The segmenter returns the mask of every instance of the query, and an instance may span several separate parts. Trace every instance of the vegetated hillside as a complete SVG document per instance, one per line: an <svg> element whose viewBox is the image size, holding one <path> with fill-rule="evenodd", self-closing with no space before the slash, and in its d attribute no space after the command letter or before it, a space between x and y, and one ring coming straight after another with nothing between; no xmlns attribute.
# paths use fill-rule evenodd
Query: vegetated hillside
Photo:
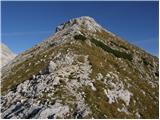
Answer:
<svg viewBox="0 0 160 120"><path fill-rule="evenodd" d="M1 99L2 103L2 118L78 118L158 118L159 114L159 100L158 96L159 92L158 90L159 86L158 82L159 76L159 67L158 58L147 53L143 50L125 41L103 28L90 17L79 17L81 18L76 18L62 24L56 28L56 33L52 36L18 56L14 59L12 63L4 67L2 71L2 95Z"/></svg>
<svg viewBox="0 0 160 120"><path fill-rule="evenodd" d="M1 64L0 68L4 66L10 62L10 61L14 59L16 55L3 43L0 43L1 53Z"/></svg>

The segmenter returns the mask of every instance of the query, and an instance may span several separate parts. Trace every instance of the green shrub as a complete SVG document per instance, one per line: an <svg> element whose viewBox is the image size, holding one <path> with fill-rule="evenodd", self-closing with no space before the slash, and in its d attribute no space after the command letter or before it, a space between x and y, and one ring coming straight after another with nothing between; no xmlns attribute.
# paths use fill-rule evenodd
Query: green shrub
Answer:
<svg viewBox="0 0 160 120"><path fill-rule="evenodd" d="M151 63L144 58L142 58L143 62L143 64L147 66L150 65L152 67L154 67Z"/></svg>
<svg viewBox="0 0 160 120"><path fill-rule="evenodd" d="M79 40L85 41L86 39L86 37L82 35L78 34L80 35L76 35L75 34L74 39Z"/></svg>
<svg viewBox="0 0 160 120"><path fill-rule="evenodd" d="M149 62L144 58L142 58L143 60L144 65L149 65Z"/></svg>
<svg viewBox="0 0 160 120"><path fill-rule="evenodd" d="M128 48L124 47L126 46L120 45L112 41L111 42L111 43L118 47L120 47L126 50L128 50Z"/></svg>
<svg viewBox="0 0 160 120"><path fill-rule="evenodd" d="M93 43L97 46L102 48L104 50L110 53L111 53L117 57L120 58L128 59L130 62L132 59L132 55L130 54L124 53L126 52L121 52L117 50L115 50L109 47L102 42L97 40L93 38L91 40L92 44Z"/></svg>

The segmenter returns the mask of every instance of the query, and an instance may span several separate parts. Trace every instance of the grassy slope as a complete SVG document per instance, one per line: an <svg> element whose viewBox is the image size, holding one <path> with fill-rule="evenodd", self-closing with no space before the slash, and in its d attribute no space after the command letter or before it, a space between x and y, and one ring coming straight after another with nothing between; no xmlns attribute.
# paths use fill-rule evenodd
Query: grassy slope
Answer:
<svg viewBox="0 0 160 120"><path fill-rule="evenodd" d="M119 72L120 72L122 78L128 77L132 80L127 82L132 83L130 84L135 85L130 90L134 95L131 101L131 106L129 107L129 111L131 112L135 110L136 112L136 108L140 108L140 113L143 118L153 118L158 117L158 107L155 103L154 105L153 100L155 96L154 95L152 99L151 97L149 96L153 94L153 92L156 92L156 96L158 96L157 88L155 89L151 88L151 86L146 81L142 81L139 79L139 75L134 69L130 63L126 61L126 64L128 64L131 66L128 68L126 68L126 71L119 69L118 61L115 60L112 54L105 54L103 50L100 48L87 46L86 44L82 44L81 48L79 51L79 52L84 54L89 55L89 60L92 66L93 71L91 77L92 79L96 79L96 77L97 73L101 73L104 75L109 72L111 71L115 71L112 69L114 68ZM127 119L128 118L134 118L131 116L129 116L125 114L119 113L117 115L117 107L122 105L121 102L123 101L119 101L119 103L116 103L112 105L108 104L107 99L104 94L102 87L104 85L100 82L98 80L95 84L95 85L98 90L98 91L95 92L88 88L85 88L85 90L87 94L87 99L86 97L87 102L91 105L92 110L94 111L93 113L96 119L97 118L103 118L105 117L101 115L104 114L108 115L109 113L110 118L124 118L125 115ZM141 92L140 94L139 89L143 89L146 93L145 97ZM138 104L134 105L133 103L133 99L135 99ZM99 110L97 110L95 104L100 110L102 112L98 112ZM144 106L148 107L147 108L144 112ZM100 63L103 63L103 67L100 66ZM140 99L138 100L137 101L137 96ZM131 72L132 74L128 73ZM112 65L112 67L109 66ZM100 100L99 98L100 96Z"/></svg>
<svg viewBox="0 0 160 120"><path fill-rule="evenodd" d="M7 77L2 83L2 92L4 92L11 88L13 88L18 84L29 78L34 74L36 74L47 66L50 59L50 55L54 52L55 54L60 51L65 52L69 48L77 54L80 54L89 55L89 60L93 70L91 76L92 79L96 79L96 77L97 73L101 73L104 75L109 72L114 71L118 71L122 80L126 77L130 77L131 81L126 81L135 86L130 89L130 90L134 95L131 99L131 103L129 107L129 111L131 112L136 111L137 108L139 108L140 115L144 118L157 118L158 116L158 105L153 103L154 99L155 96L158 96L158 92L156 87L155 89L151 88L147 81L140 81L140 73L139 73L133 68L133 64L130 61L133 59L123 59L124 58L128 58L126 53L122 55L125 57L119 57L122 58L123 62L129 66L129 67L126 68L126 72L121 69L120 70L119 62L115 59L116 54L118 58L119 53L117 54L118 51L111 52L114 50L110 48L109 49L109 54L104 51L106 51L105 47L107 47L102 43L104 42L100 43L92 39L91 42L92 42L92 46L87 45L84 38L81 42L81 39L80 41L81 44L79 46L72 44L69 43L55 48L51 47L47 49L49 50L37 56L22 63L21 63L13 68L15 72L15 74L13 74ZM101 81L96 81L95 86L97 89L96 93L90 89L91 88L85 87L81 89L85 91L87 97L85 98L87 103L88 103L92 111L94 119L95 118L104 118L106 114L109 118L133 118L133 116L127 115L123 112L121 113L117 111L117 108L122 106L123 101L119 100L118 103L108 104L108 100L104 94L103 89L104 85ZM125 47L125 49L130 50L134 47L127 45L129 44L118 39L118 45L123 48ZM105 40L109 38L109 37L113 37L107 33L103 32L104 33L96 33L97 35L106 42ZM35 65L36 62L44 57L45 61L42 65L42 63ZM143 89L146 93L145 97L140 91L139 93L139 89ZM136 100L137 104L134 105L133 100ZM30 69L27 73L25 68L26 68ZM28 67L29 63L32 63L32 65ZM148 107L146 108L148 109L144 110L144 106ZM44 56L47 55L46 59ZM152 93L155 92L155 95ZM136 98L139 97L139 100ZM102 66L100 65L102 62ZM131 72L132 74L129 73ZM105 86L108 87L110 86Z"/></svg>

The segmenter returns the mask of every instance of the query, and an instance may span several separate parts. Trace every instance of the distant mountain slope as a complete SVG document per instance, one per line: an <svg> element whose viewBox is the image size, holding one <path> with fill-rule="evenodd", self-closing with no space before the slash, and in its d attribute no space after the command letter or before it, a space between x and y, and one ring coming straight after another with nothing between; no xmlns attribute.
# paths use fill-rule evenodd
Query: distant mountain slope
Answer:
<svg viewBox="0 0 160 120"><path fill-rule="evenodd" d="M1 43L0 42L1 50L1 66L3 67L4 66L12 60L14 60L12 59L16 56L5 44Z"/></svg>
<svg viewBox="0 0 160 120"><path fill-rule="evenodd" d="M112 33L106 30L101 26L92 18L84 16L79 18L72 19L62 24L56 28L56 33L47 39L21 54L16 57L13 61L2 69L2 95L1 99L2 103L2 118L51 118L121 118L159 118L159 60L158 58L131 44Z"/></svg>

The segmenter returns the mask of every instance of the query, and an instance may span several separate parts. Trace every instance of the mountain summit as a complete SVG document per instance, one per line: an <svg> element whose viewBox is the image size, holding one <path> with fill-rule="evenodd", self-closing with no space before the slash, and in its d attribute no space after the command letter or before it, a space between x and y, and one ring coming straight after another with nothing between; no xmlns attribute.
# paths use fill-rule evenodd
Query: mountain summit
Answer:
<svg viewBox="0 0 160 120"><path fill-rule="evenodd" d="M94 32L102 30L103 28L98 24L96 22L93 18L87 16L83 16L83 17L72 19L71 20L66 22L62 24L56 28L56 32L66 29L71 29L71 28L79 30L79 29L83 28L89 31Z"/></svg>
<svg viewBox="0 0 160 120"><path fill-rule="evenodd" d="M158 90L159 86L158 82L159 78L159 60L158 58L131 44L103 28L92 18L84 16L79 18L72 19L58 26L54 35L51 36L47 39L19 55L9 64L2 68L2 95L1 99L2 105L1 109L2 113L2 118L41 118L45 119L46 118L50 119L55 118L158 118L159 114L159 100L158 96L159 92Z"/></svg>

